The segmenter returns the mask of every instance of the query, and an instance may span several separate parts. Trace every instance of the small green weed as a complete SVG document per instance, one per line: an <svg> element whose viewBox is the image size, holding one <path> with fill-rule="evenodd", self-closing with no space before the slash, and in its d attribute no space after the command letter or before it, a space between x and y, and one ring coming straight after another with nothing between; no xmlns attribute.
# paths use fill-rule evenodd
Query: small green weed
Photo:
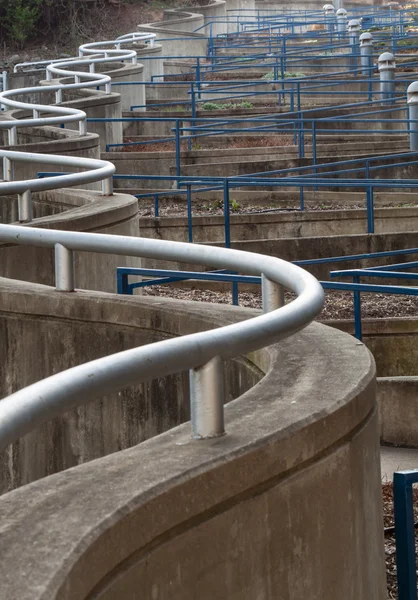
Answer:
<svg viewBox="0 0 418 600"><path fill-rule="evenodd" d="M202 105L202 109L206 111L224 110L243 109L249 109L253 108L253 104L249 102L243 102L237 103L225 103L207 102Z"/></svg>
<svg viewBox="0 0 418 600"><path fill-rule="evenodd" d="M240 205L237 201L236 199L230 199L229 203L232 211L238 211L240 207Z"/></svg>

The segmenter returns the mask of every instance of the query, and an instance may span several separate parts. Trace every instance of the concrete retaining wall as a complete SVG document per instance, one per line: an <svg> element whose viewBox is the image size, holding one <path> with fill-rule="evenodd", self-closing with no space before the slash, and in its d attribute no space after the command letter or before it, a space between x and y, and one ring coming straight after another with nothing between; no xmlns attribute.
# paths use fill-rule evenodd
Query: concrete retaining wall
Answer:
<svg viewBox="0 0 418 600"><path fill-rule="evenodd" d="M367 233L367 215L365 210L323 211L311 211L303 213L288 213L268 212L261 214L231 215L231 240L260 239L272 239L340 235L363 234ZM409 231L413 232L418 229L418 208L388 208L384 209L375 209L375 233L392 233ZM141 236L162 239L181 241L188 241L187 218L162 217L157 219L153 218L141 218ZM207 216L198 216L193 218L193 241L201 243L222 242L225 237L225 231L224 220L222 216L211 216L209 212ZM235 199L233 192L230 197Z"/></svg>
<svg viewBox="0 0 418 600"><path fill-rule="evenodd" d="M191 440L189 423L133 447L52 476L6 494L0 500L0 574L5 595L21 600L41 599L134 598L140 588L144 598L179 598L186 600L277 598L284 600L385 600L384 568L377 416L375 402L373 361L366 348L341 332L317 324L250 358L267 374L260 383L226 407L226 437L198 442ZM90 294L56 294L25 284L19 294L28 298L17 307L21 311L37 315L37 329L51 332L56 324L54 305L73 327L68 328L71 343L61 345L62 352L72 351L80 328L74 321L81 318L90 331L93 313L97 319L96 331L107 322L106 339L117 338L105 351L133 342L140 330L161 331L180 333L228 322L252 313L218 305L215 314L205 305L183 308L175 302L108 298ZM145 405L129 403L133 414ZM0 298L3 309L8 295L4 288ZM52 323L40 324L52 312ZM97 414L105 415L107 402ZM97 418L93 426L101 427Z"/></svg>

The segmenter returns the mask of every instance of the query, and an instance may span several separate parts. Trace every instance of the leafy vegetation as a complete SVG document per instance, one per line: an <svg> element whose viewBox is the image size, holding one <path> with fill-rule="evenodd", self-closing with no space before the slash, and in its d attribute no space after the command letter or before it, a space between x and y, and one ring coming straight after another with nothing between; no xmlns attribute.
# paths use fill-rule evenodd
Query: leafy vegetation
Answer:
<svg viewBox="0 0 418 600"><path fill-rule="evenodd" d="M41 36L50 38L56 35L70 44L75 42L85 33L81 28L86 24L96 21L104 13L104 9L108 3L107 0L97 0L93 2L82 0L0 0L0 36L4 43L22 48L27 41Z"/></svg>
<svg viewBox="0 0 418 600"><path fill-rule="evenodd" d="M208 111L222 110L245 109L249 109L253 108L253 104L249 102L243 102L237 103L225 103L207 102L202 105L202 109Z"/></svg>
<svg viewBox="0 0 418 600"><path fill-rule="evenodd" d="M306 76L304 73L300 72L287 72L287 70L284 74L284 78L302 78ZM274 80L274 73L273 71L269 71L269 72L264 75L263 75L262 79L267 80ZM280 78L280 72L279 74L279 80Z"/></svg>

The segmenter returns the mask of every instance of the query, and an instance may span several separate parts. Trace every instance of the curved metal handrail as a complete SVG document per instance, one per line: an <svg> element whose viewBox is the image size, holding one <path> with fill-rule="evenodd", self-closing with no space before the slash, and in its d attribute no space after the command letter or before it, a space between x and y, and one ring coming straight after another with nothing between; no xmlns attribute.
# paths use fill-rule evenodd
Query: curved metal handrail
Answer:
<svg viewBox="0 0 418 600"><path fill-rule="evenodd" d="M322 287L313 276L299 267L277 258L236 250L175 242L101 234L59 231L0 224L0 242L55 248L57 281L61 277L73 277L66 270L72 259L60 265L64 252L82 251L169 260L229 269L254 275L262 275L264 284L263 291L271 292L271 286L282 286L296 293L298 297L290 303L266 314L235 324L174 339L159 342L111 355L64 371L25 388L0 401L0 450L43 423L75 407L143 381L191 369L191 406L193 433L196 438L212 437L223 433L223 402L221 360L242 355L286 338L309 324L317 315L323 306L324 294Z"/></svg>

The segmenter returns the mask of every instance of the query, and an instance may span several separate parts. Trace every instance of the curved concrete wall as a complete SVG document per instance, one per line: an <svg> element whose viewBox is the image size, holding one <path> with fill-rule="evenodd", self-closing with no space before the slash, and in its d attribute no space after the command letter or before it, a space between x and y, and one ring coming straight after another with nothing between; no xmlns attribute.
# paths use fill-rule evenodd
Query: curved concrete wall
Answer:
<svg viewBox="0 0 418 600"><path fill-rule="evenodd" d="M226 14L226 0L213 0L207 4L191 7L189 7L190 11L197 12L203 16L205 28L199 31L207 36L216 36L220 34L226 33L227 29ZM188 6L181 8L168 9L164 10L164 21L168 20L171 21L178 18L179 14L183 13L188 10Z"/></svg>
<svg viewBox="0 0 418 600"><path fill-rule="evenodd" d="M226 599L253 600L257 598L289 600L384 600L385 592L380 488L379 456L373 361L366 348L341 332L316 324L249 359L267 374L258 384L226 407L226 438L192 442L188 423L131 448L43 479L0 497L0 530L2 538L0 568L3 590L9 598L61 600L135 598L140 588L143 598ZM179 311L178 333L189 332L193 322L202 328L245 317L245 311L216 306L216 317L203 305L187 306L159 299L153 303L161 323L151 320L151 328L163 331ZM121 312L128 314L132 328L144 329L144 319L140 316L146 305L135 299L116 299L101 297L100 323L117 322ZM76 303L91 310L99 296L51 293L44 314L58 301L61 312L71 319L77 319ZM49 291L24 284L22 293L40 301ZM7 292L1 294L2 305L7 304Z"/></svg>
<svg viewBox="0 0 418 600"><path fill-rule="evenodd" d="M133 196L118 194L111 196L102 196L101 194L79 190L58 190L34 195L36 215L44 215L32 221L31 226L76 231L85 231L134 236L138 236L138 202ZM0 276L50 285L54 285L54 260L53 253L50 249L0 244ZM75 254L76 276L76 287L83 289L93 289L109 292L116 292L116 266L140 266L140 259L119 256L81 252ZM15 200L10 200L2 214L5 219L12 219L16 214Z"/></svg>
<svg viewBox="0 0 418 600"><path fill-rule="evenodd" d="M218 309L206 306L193 308L180 302L164 302L151 298L137 301L89 292L64 294L43 286L0 280L0 336L6 343L2 344L1 357L0 397L4 397L40 379L75 365L109 354L187 333L203 330L239 318L236 311L224 310L224 319L216 317ZM137 444L189 419L188 377L186 372L136 386L69 412L21 439L0 456L0 493L56 472ZM229 362L226 371L227 398L235 398L256 384L263 375L263 358L255 355L250 359L239 359Z"/></svg>

